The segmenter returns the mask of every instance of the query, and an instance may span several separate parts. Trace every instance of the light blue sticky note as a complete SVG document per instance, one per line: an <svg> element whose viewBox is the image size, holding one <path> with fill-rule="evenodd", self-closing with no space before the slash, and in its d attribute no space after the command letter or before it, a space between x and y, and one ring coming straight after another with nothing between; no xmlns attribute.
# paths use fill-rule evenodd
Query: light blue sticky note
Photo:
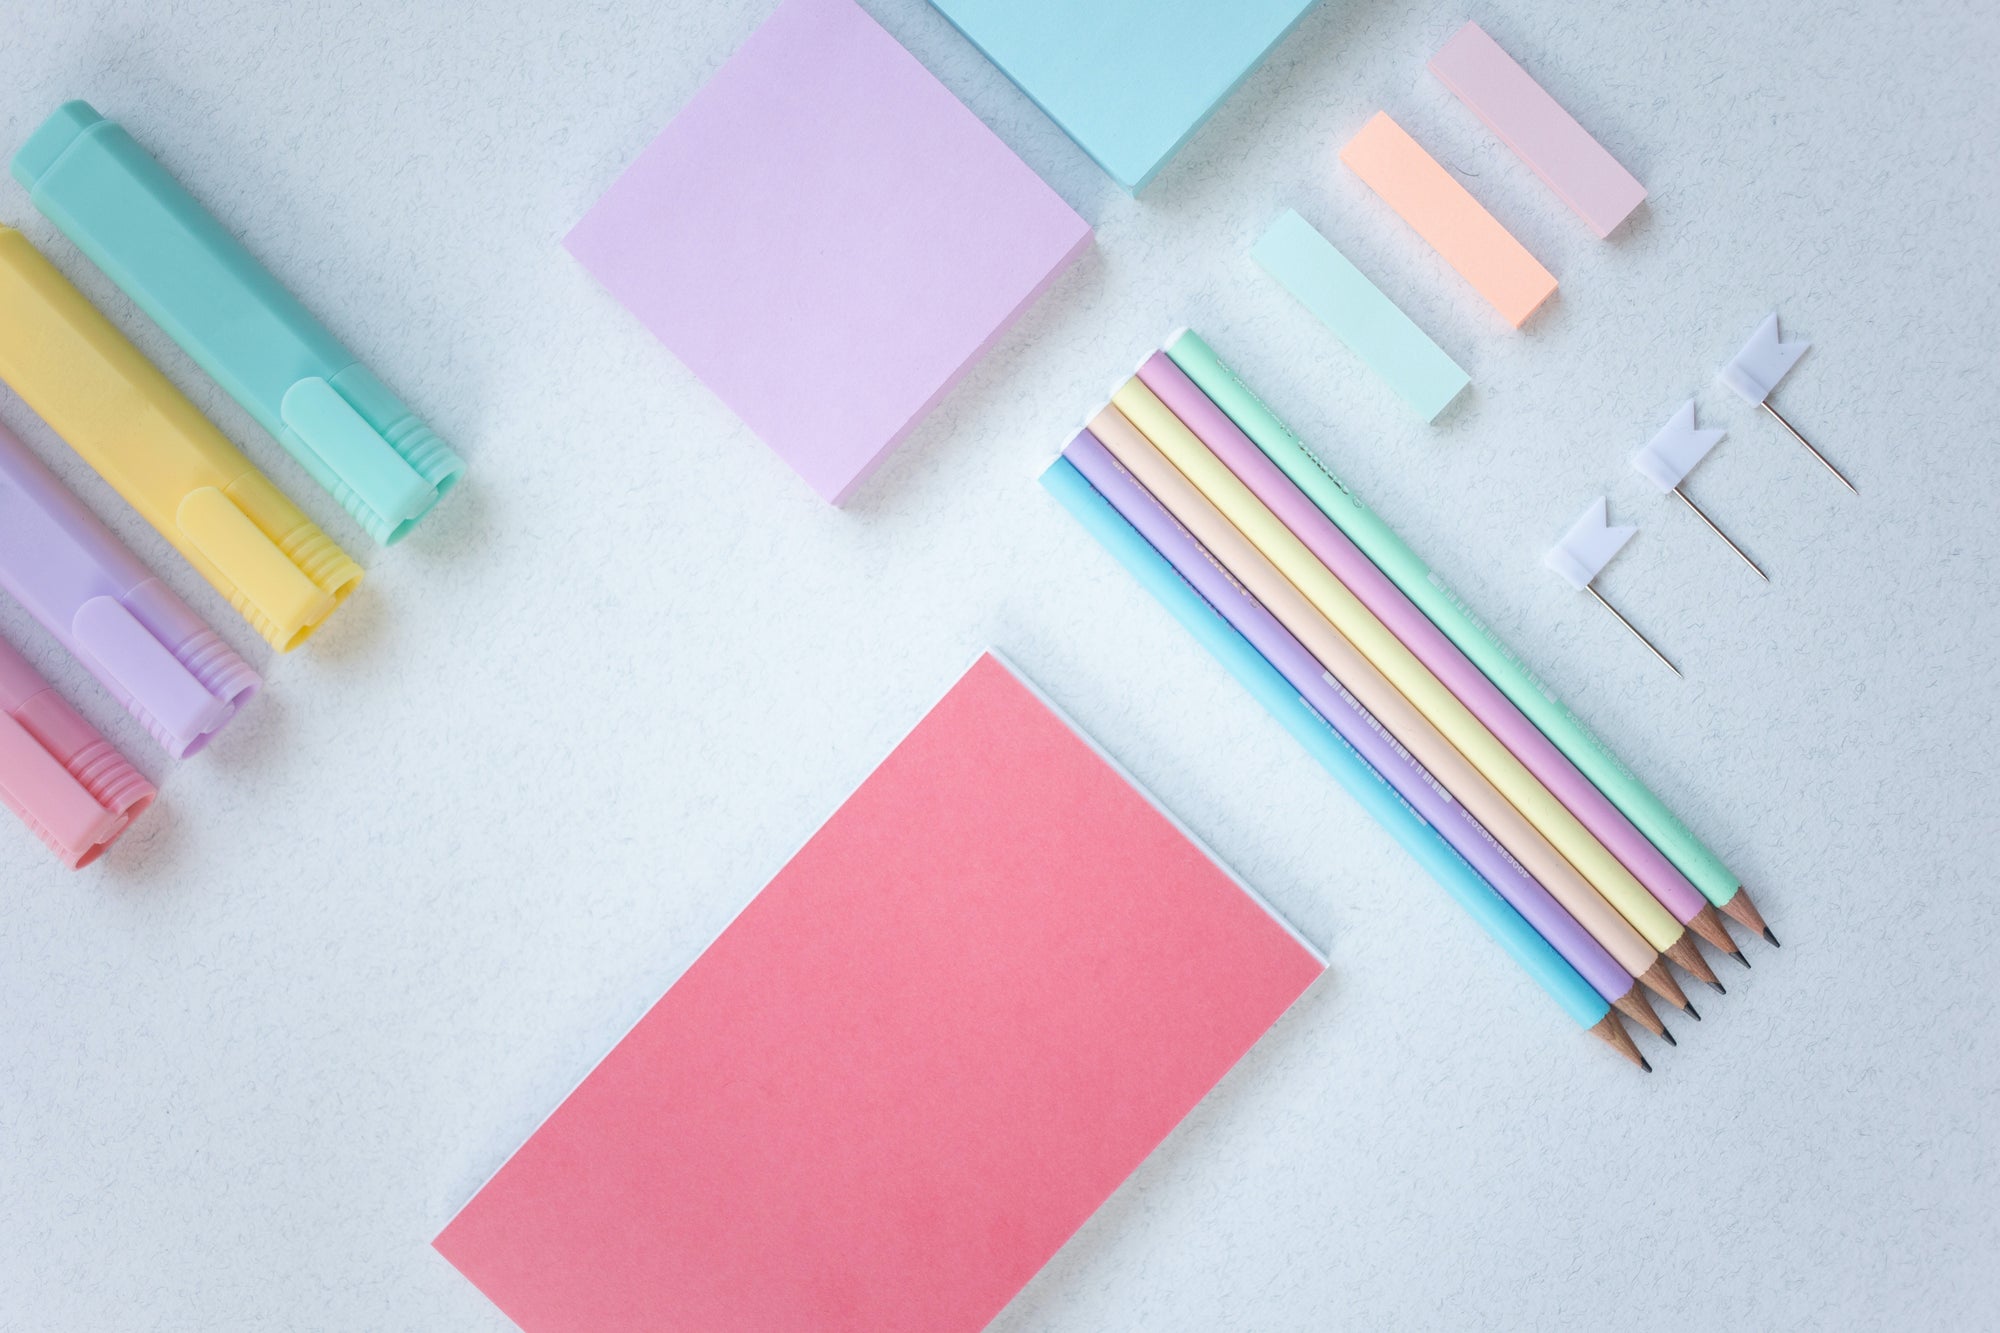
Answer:
<svg viewBox="0 0 2000 1333"><path fill-rule="evenodd" d="M1326 325L1420 415L1432 422L1470 382L1469 376L1331 243L1294 211L1287 211L1251 250L1256 261Z"/></svg>
<svg viewBox="0 0 2000 1333"><path fill-rule="evenodd" d="M1318 0L930 0L938 9L1117 182L1136 194Z"/></svg>

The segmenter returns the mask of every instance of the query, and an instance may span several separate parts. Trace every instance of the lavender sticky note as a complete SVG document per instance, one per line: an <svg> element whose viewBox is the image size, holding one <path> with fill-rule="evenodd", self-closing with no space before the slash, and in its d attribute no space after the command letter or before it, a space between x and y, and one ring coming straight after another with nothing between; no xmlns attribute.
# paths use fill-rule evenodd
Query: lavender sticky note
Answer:
<svg viewBox="0 0 2000 1333"><path fill-rule="evenodd" d="M1089 226L852 0L785 0L614 184L565 240L570 251L678 357L827 500L841 503L1091 241Z"/></svg>

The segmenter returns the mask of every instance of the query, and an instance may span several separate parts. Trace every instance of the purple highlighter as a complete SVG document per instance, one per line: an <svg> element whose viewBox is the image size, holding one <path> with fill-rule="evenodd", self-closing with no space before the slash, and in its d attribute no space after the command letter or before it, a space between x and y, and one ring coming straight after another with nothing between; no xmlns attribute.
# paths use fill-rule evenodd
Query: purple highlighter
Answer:
<svg viewBox="0 0 2000 1333"><path fill-rule="evenodd" d="M1089 430L1080 431L1063 454L1091 484L1302 696L1559 954L1608 1002L1616 1004L1634 989L1634 978L1610 956L1526 870L1323 668L1316 658L1163 507Z"/></svg>
<svg viewBox="0 0 2000 1333"><path fill-rule="evenodd" d="M22 603L176 759L198 753L262 685L259 675L88 511L9 430L0 425L0 585Z"/></svg>

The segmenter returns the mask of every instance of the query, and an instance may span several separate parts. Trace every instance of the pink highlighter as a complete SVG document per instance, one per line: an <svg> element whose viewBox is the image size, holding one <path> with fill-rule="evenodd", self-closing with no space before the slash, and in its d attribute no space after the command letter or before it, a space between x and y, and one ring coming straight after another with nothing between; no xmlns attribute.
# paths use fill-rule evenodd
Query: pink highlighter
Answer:
<svg viewBox="0 0 2000 1333"><path fill-rule="evenodd" d="M0 801L15 812L71 870L94 862L154 800L158 790L124 756L83 719L10 644L0 639Z"/></svg>

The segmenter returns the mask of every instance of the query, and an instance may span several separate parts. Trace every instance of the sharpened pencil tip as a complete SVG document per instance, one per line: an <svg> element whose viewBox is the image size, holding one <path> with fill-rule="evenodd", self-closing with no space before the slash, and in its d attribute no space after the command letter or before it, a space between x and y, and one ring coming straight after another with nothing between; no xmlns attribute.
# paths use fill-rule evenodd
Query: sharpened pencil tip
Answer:
<svg viewBox="0 0 2000 1333"><path fill-rule="evenodd" d="M1766 941L1774 947L1781 947L1780 943L1772 931L1767 926L1762 930L1762 934Z"/></svg>
<svg viewBox="0 0 2000 1333"><path fill-rule="evenodd" d="M1671 1031L1662 1026L1660 1034L1670 1045L1677 1047L1678 1043Z"/></svg>
<svg viewBox="0 0 2000 1333"><path fill-rule="evenodd" d="M1740 950L1729 955L1747 969L1752 966L1744 953Z"/></svg>
<svg viewBox="0 0 2000 1333"><path fill-rule="evenodd" d="M1645 1058L1641 1056L1639 1062L1640 1066L1644 1072L1649 1073L1653 1072L1653 1068Z"/></svg>
<svg viewBox="0 0 2000 1333"><path fill-rule="evenodd" d="M1696 1021L1703 1021L1699 1013L1691 1003L1685 1006L1684 1011Z"/></svg>
<svg viewBox="0 0 2000 1333"><path fill-rule="evenodd" d="M1718 980L1713 980L1708 983L1718 994L1727 994L1726 987Z"/></svg>

